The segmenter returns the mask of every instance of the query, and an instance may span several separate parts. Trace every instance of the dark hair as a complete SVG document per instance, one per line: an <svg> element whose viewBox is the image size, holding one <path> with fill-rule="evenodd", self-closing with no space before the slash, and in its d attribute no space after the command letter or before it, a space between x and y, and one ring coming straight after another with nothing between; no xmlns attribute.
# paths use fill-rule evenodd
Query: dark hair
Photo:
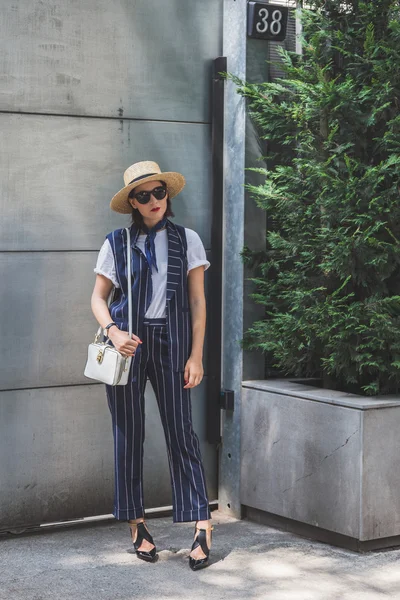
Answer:
<svg viewBox="0 0 400 600"><path fill-rule="evenodd" d="M139 210L132 207L132 222L139 226L143 223L143 218ZM171 200L168 193L167 202L167 207L164 216L169 217L173 217L175 216L172 210ZM132 198L136 192L136 188L132 188L134 189L129 193L128 198ZM165 187L168 187L164 181L160 180Z"/></svg>

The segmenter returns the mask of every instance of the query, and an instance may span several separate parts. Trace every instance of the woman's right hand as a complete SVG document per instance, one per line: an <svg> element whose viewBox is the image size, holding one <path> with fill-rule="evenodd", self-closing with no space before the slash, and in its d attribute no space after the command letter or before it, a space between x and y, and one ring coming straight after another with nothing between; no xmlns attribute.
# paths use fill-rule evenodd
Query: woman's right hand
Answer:
<svg viewBox="0 0 400 600"><path fill-rule="evenodd" d="M129 332L121 330L116 326L112 326L108 331L109 337L117 351L126 357L134 355L138 344L142 342L139 337L132 333L132 339L129 338Z"/></svg>

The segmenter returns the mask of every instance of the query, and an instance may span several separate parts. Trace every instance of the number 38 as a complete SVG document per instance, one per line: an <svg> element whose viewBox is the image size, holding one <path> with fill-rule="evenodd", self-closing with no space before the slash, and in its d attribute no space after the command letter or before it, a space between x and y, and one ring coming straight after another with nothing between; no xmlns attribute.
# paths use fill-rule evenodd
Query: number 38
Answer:
<svg viewBox="0 0 400 600"><path fill-rule="evenodd" d="M258 12L258 16L262 19L256 25L256 29L258 33L264 33L268 31L268 26L270 29L272 35L278 35L281 31L282 26L281 22L282 18L282 13L278 10L274 10L272 13L272 19L270 23L268 21L269 15L269 11L265 8L261 8Z"/></svg>

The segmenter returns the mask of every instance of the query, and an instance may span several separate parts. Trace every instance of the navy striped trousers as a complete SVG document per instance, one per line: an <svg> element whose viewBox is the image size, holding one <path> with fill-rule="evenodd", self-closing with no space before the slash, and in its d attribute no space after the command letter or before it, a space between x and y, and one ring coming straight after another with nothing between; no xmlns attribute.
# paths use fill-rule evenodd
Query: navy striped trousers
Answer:
<svg viewBox="0 0 400 600"><path fill-rule="evenodd" d="M115 470L114 517L121 520L135 519L144 516L143 481L143 447L145 427L144 395L147 377L148 376L156 396L165 435L172 488L173 510L173 522L211 519L204 471L198 437L193 429L190 388L184 389L184 373L172 371L169 365L166 319L149 319L145 317L137 378L124 386L105 386L113 427Z"/></svg>

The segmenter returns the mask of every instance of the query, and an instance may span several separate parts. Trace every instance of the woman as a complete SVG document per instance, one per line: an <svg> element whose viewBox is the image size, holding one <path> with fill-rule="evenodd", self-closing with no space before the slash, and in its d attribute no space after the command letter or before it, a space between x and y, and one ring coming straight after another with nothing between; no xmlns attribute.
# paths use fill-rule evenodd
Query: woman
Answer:
<svg viewBox="0 0 400 600"><path fill-rule="evenodd" d="M132 356L128 385L105 387L113 424L115 467L115 497L113 514L119 520L128 520L137 557L150 561L156 559L156 547L144 519L142 470L144 431L144 392L148 376L156 396L166 440L173 496L173 522L195 521L194 539L188 563L193 570L207 566L211 544L212 526L204 472L198 438L192 427L190 390L201 383L203 376L202 358L206 318L206 306L204 292L204 270L210 266L201 240L196 232L173 223L168 217L172 216L171 199L181 191L185 184L183 175L173 172L162 172L158 164L151 161L141 161L130 166L124 173L125 186L112 199L110 206L115 212L131 214L132 284L133 334L129 339L128 320L126 247L127 241L125 228L109 233L99 253L95 270L97 274L91 302L93 313L114 347L125 356ZM114 298L109 307L107 299L114 288Z"/></svg>

